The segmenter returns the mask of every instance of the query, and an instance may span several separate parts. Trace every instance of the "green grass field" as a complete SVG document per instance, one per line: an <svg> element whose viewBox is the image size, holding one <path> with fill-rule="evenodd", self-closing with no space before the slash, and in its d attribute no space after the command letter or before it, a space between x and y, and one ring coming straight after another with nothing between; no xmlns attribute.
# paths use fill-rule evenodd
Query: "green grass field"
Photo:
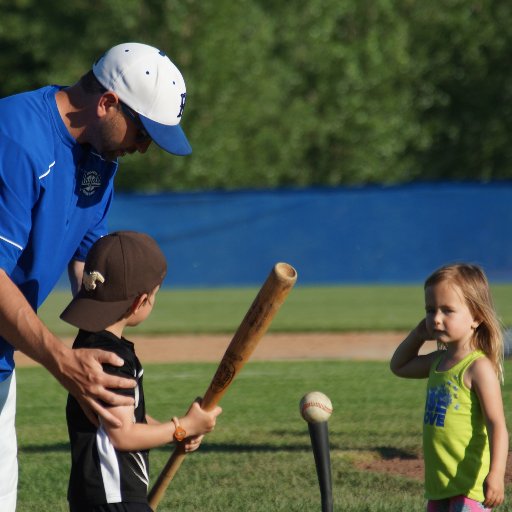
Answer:
<svg viewBox="0 0 512 512"><path fill-rule="evenodd" d="M307 391L322 390L332 399L335 410L329 423L335 510L351 512L419 512L424 510L421 481L360 470L356 463L395 454L406 458L420 454L424 382L401 380L391 375L385 362L312 361L307 362L249 362L222 401L224 412L215 431L205 442L200 451L186 458L158 511L189 512L240 511L249 512L292 511L311 512L320 509L320 497L308 430L298 411L299 400ZM18 407L17 426L19 438L20 477L18 510L25 512L57 512L67 510L66 493L69 464L69 451L64 411L66 395L63 389L42 368L19 368L18 373ZM423 293L419 286L337 287L295 287L269 329L283 332L407 330L416 324L423 312ZM137 331L152 334L234 332L257 293L258 288L213 290L162 290L152 316ZM159 419L167 419L174 414L183 414L190 402L208 386L216 365L198 363L182 365L145 365L145 386L149 413ZM66 291L53 293L40 312L44 321L59 335L73 335L75 330L58 320L58 315L70 298ZM497 309L505 324L512 325L512 285L493 286ZM152 450L152 481L156 477L170 453L168 448ZM506 409L510 401L512 381L507 378L504 395ZM512 361L506 361L507 376L512 372ZM512 504L508 503L498 510L512 511ZM511 410L507 410L508 424L512 425Z"/></svg>
<svg viewBox="0 0 512 512"><path fill-rule="evenodd" d="M270 327L272 331L307 332L324 331L345 331L408 330L418 322L424 310L422 286L360 286L304 287L299 284L292 290ZM158 293L156 305L149 319L133 331L153 334L234 332L258 292L258 288L231 288L233 289L181 290L164 289ZM61 335L75 334L75 329L59 320L58 316L70 299L69 292L59 291L53 293L40 310L40 315L53 331ZM512 285L494 285L493 292L497 309L505 325L512 325Z"/></svg>
<svg viewBox="0 0 512 512"><path fill-rule="evenodd" d="M320 497L307 425L298 414L299 399L308 391L319 389L329 395L335 408L329 426L335 510L350 512L419 512L424 510L421 482L402 477L357 470L357 462L391 455L409 457L419 455L421 448L421 425L425 382L398 379L391 374L385 362L312 361L308 362L248 362L221 403L224 410L213 433L207 438L199 451L188 456L168 489L158 511L189 512L241 511L248 512L292 511L309 512L320 510ZM68 442L64 415L65 393L46 371L39 368L19 368L18 373L19 406L17 419L20 463L19 510L23 512L57 512L66 510L66 490L69 465ZM160 419L183 413L191 400L207 388L216 365L212 364L162 365L145 365L145 386L149 413ZM151 457L153 482L170 453L170 448L152 450ZM508 379L504 389L505 404L510 404L512 380ZM510 500L499 511L512 511ZM511 374L512 362L506 361L506 373ZM512 426L512 411L507 409L508 424Z"/></svg>

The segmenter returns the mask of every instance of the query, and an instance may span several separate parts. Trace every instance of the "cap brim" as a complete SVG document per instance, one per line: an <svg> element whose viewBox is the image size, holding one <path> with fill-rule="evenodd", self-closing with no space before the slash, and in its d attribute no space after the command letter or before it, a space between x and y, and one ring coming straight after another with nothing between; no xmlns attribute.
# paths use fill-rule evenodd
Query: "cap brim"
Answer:
<svg viewBox="0 0 512 512"><path fill-rule="evenodd" d="M145 128L155 143L169 153L180 156L185 156L192 153L192 149L180 125L166 125L153 121L145 116L138 114Z"/></svg>
<svg viewBox="0 0 512 512"><path fill-rule="evenodd" d="M92 332L99 332L118 321L133 303L134 298L116 302L106 302L91 299L83 296L79 293L70 303L59 317L64 321L81 329Z"/></svg>

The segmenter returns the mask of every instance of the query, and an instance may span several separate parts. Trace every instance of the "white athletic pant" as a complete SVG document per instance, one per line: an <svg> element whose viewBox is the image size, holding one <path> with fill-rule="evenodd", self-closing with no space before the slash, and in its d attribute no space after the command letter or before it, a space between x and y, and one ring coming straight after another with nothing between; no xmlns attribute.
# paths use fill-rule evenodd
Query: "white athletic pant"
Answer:
<svg viewBox="0 0 512 512"><path fill-rule="evenodd" d="M17 444L15 426L16 398L16 383L15 372L6 380L0 383L0 511L5 512L15 512L16 508L18 473L17 450Z"/></svg>

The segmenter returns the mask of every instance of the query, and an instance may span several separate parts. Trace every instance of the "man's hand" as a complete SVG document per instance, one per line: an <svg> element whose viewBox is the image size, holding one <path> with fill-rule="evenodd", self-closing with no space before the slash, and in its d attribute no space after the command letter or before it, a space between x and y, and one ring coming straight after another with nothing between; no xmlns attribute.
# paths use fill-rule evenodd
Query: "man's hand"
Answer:
<svg viewBox="0 0 512 512"><path fill-rule="evenodd" d="M104 421L115 427L121 426L121 422L109 412L108 407L103 406L100 402L114 406L133 405L133 398L124 396L109 390L110 389L125 389L134 388L136 384L135 380L111 375L103 371L102 364L108 364L114 366L122 366L125 362L114 353L96 349L80 349L72 350L63 345L58 358L58 372L53 370L54 375L61 383L77 400L88 417L94 424L98 425L98 416Z"/></svg>
<svg viewBox="0 0 512 512"><path fill-rule="evenodd" d="M114 426L119 426L119 422L99 401L113 405L129 405L133 403L133 399L113 393L107 388L133 388L136 384L134 380L109 375L103 371L102 363L110 364L114 366L123 366L123 361L113 353L97 350L73 350L62 343L60 339L53 335L41 321L20 291L3 269L0 269L0 333L11 345L44 366L79 402L91 421L98 425L97 415Z"/></svg>

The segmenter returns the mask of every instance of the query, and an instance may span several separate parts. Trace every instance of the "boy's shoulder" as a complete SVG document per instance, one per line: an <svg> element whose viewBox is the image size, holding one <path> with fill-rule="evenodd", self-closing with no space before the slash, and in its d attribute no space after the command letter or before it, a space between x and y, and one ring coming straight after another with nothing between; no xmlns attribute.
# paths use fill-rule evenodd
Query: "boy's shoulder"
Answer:
<svg viewBox="0 0 512 512"><path fill-rule="evenodd" d="M135 357L135 352L133 343L123 338L119 338L113 334L107 331L95 332L88 332L80 329L73 343L73 349L100 349L113 352L124 358L128 357Z"/></svg>

